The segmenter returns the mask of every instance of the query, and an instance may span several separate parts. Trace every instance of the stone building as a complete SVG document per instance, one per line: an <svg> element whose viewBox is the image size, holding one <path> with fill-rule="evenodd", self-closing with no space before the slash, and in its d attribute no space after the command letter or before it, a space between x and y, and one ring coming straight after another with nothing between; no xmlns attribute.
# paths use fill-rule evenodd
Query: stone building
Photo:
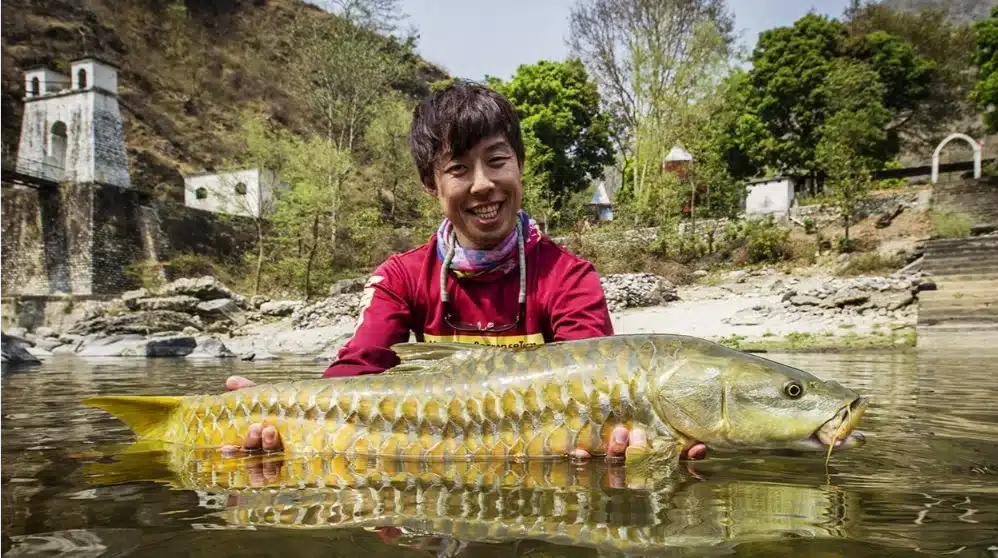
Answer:
<svg viewBox="0 0 998 558"><path fill-rule="evenodd" d="M118 70L115 65L94 57L86 57L71 62L71 73L68 77L45 67L34 68L25 72L25 97L16 167L20 173L59 182L112 185L127 188L131 186L122 120L118 103Z"/></svg>
<svg viewBox="0 0 998 558"><path fill-rule="evenodd" d="M253 168L219 173L207 173L185 176L185 206L211 212L248 217L261 217L269 213L273 205L274 192L279 189L286 189L288 184L280 182L278 174L273 170Z"/></svg>

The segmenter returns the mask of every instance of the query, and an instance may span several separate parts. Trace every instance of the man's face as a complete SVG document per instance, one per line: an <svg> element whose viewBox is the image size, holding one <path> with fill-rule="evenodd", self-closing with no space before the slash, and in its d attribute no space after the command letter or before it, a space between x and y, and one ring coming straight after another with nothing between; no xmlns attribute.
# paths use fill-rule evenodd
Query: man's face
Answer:
<svg viewBox="0 0 998 558"><path fill-rule="evenodd" d="M436 189L429 192L437 198L446 217L453 223L458 241L463 248L490 249L499 244L515 227L517 215L522 201L522 168L513 149L501 134L483 139L460 157L444 158L435 170Z"/></svg>

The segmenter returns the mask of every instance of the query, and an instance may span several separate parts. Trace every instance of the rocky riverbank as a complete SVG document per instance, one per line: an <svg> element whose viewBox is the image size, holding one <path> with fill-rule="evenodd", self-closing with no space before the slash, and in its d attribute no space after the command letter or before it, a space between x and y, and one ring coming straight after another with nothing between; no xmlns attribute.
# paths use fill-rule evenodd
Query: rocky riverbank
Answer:
<svg viewBox="0 0 998 558"><path fill-rule="evenodd" d="M899 273L886 277L837 278L820 268L794 270L793 275L771 269L733 271L723 275L701 276L696 284L678 287L652 274L614 274L601 279L617 333L667 332L688 334L718 340L734 346L773 345L809 337L827 344L847 344L859 336L880 336L885 345L908 345L917 316L917 294L922 287L919 273ZM157 357L269 359L281 354L314 355L317 360L330 360L352 333L364 283L363 277L334 284L328 297L314 303L241 296L211 277L180 279L156 291L138 289L106 303L88 303L84 318L64 332L41 327L31 333L13 327L4 337L4 361L68 354L83 357Z"/></svg>

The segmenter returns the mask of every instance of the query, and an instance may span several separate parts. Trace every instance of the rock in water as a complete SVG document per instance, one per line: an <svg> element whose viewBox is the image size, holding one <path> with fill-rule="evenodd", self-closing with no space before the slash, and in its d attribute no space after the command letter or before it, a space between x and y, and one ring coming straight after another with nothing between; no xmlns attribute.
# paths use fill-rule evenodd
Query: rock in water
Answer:
<svg viewBox="0 0 998 558"><path fill-rule="evenodd" d="M213 338L206 338L199 341L196 347L186 358L225 358L237 356L223 344L220 340Z"/></svg>
<svg viewBox="0 0 998 558"><path fill-rule="evenodd" d="M4 333L0 333L0 346L2 346L2 350L0 350L0 357L3 363L16 364L40 364L40 360L30 352L14 338Z"/></svg>

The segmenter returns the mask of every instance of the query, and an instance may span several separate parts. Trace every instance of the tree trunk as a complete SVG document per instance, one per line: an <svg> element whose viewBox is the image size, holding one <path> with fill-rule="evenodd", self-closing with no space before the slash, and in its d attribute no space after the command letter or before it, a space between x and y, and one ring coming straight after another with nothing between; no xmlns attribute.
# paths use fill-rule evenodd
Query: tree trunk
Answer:
<svg viewBox="0 0 998 558"><path fill-rule="evenodd" d="M305 289L304 294L306 302L309 299L310 295L310 279L311 271L319 242L318 232L319 224L319 213L317 212L314 216L312 226L312 241L306 265L305 276Z"/></svg>
<svg viewBox="0 0 998 558"><path fill-rule="evenodd" d="M258 248L254 282L254 288L253 292L254 296L259 294L259 292L264 254L264 248L263 227L261 218L256 220L257 236L257 242Z"/></svg>

